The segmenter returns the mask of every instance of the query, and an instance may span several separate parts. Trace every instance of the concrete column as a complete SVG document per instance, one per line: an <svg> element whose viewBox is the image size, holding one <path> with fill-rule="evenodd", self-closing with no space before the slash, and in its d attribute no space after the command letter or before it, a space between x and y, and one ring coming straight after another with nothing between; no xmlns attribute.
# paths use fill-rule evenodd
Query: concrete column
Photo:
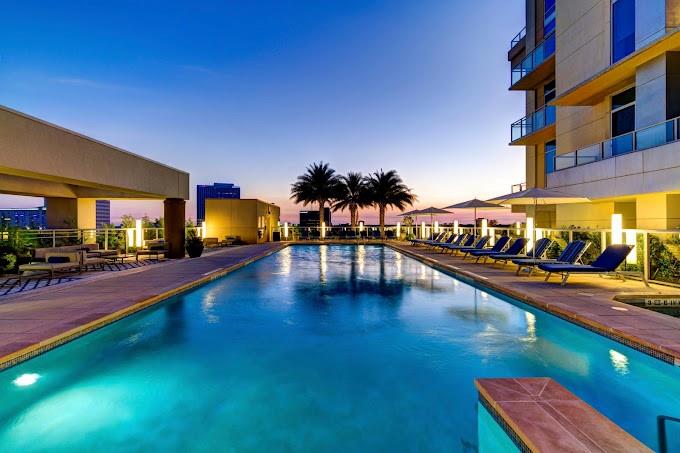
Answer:
<svg viewBox="0 0 680 453"><path fill-rule="evenodd" d="M176 198L164 199L164 236L169 251L168 258L183 258L185 255L185 200Z"/></svg>
<svg viewBox="0 0 680 453"><path fill-rule="evenodd" d="M92 229L96 228L96 199L85 199L49 197L45 199L47 228L54 229Z"/></svg>

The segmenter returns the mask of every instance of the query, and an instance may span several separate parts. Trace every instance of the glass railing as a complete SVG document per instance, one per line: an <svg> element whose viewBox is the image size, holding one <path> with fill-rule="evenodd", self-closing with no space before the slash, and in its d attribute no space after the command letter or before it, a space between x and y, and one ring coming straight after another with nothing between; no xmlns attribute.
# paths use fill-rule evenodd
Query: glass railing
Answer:
<svg viewBox="0 0 680 453"><path fill-rule="evenodd" d="M633 152L640 151L664 145L676 141L680 138L678 134L680 126L680 117L678 117L658 124L615 137L607 140L573 152L555 156L555 171L587 164Z"/></svg>
<svg viewBox="0 0 680 453"><path fill-rule="evenodd" d="M553 33L547 37L535 48L518 64L513 67L511 73L511 85L514 85L527 75L534 71L538 67L551 56L555 53L555 34Z"/></svg>
<svg viewBox="0 0 680 453"><path fill-rule="evenodd" d="M510 49L513 49L516 45L520 43L522 39L524 39L526 35L526 27L524 27L511 41L511 45Z"/></svg>
<svg viewBox="0 0 680 453"><path fill-rule="evenodd" d="M555 106L545 106L529 115L517 121L511 125L511 141L513 142L531 134L545 127L555 123Z"/></svg>

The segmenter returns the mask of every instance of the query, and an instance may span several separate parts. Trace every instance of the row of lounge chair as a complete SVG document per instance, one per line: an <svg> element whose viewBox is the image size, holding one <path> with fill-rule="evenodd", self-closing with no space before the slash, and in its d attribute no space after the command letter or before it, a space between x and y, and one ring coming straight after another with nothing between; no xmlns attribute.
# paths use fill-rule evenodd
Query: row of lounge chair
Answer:
<svg viewBox="0 0 680 453"><path fill-rule="evenodd" d="M579 273L596 274L614 274L634 247L623 244L610 245L589 265L580 264L581 259L591 244L586 241L577 240L570 242L556 259L549 259L545 257L553 242L550 238L542 238L537 240L533 248L523 254L529 240L525 238L517 238L513 240L506 236L501 237L490 247L486 247L490 240L490 236L475 236L470 234L448 235L444 233L426 239L411 240L412 245L439 249L441 253L448 253L462 256L464 260L470 257L475 258L477 263L481 261L506 264L510 262L517 266L516 275L523 271L527 272L529 276L537 269L546 273L545 282L554 274L562 275L561 285L565 285L570 275Z"/></svg>

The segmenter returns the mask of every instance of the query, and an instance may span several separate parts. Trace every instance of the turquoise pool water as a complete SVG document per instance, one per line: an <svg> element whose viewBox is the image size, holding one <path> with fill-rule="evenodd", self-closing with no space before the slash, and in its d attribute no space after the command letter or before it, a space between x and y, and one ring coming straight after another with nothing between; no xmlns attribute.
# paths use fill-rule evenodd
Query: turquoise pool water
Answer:
<svg viewBox="0 0 680 453"><path fill-rule="evenodd" d="M474 377L551 376L649 445L656 448L656 414L680 415L680 369L662 362L549 315L493 296L381 246L293 246L220 279L0 373L0 448L3 452L54 451L405 451L475 451L479 444L477 398L473 383Z"/></svg>

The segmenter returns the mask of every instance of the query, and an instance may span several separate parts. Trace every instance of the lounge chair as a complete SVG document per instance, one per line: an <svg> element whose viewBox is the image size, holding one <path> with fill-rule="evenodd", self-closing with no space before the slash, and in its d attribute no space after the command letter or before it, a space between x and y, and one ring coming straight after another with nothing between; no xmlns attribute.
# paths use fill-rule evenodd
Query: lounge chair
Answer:
<svg viewBox="0 0 680 453"><path fill-rule="evenodd" d="M468 256L477 256L477 262L480 257L487 253L501 253L508 243L510 239L508 236L501 236L495 243L491 248L478 250L479 249L466 249L462 250L463 254L463 258L466 259ZM478 253L475 255L473 253Z"/></svg>
<svg viewBox="0 0 680 453"><path fill-rule="evenodd" d="M165 243L163 239L159 240L154 240L146 241L146 248L138 249L135 253L135 258L138 262L140 256L148 256L150 260L152 256L158 261L160 260L160 256L163 255L163 257L167 256L168 250Z"/></svg>
<svg viewBox="0 0 680 453"><path fill-rule="evenodd" d="M452 254L462 253L465 255L472 250L480 250L484 248L490 239L490 236L481 236L470 246L455 247L453 248L449 247Z"/></svg>
<svg viewBox="0 0 680 453"><path fill-rule="evenodd" d="M479 262L480 258L484 258L484 263L489 258L493 258L499 255L506 254L506 255L517 256L525 247L527 242L527 238L517 238L504 252L502 246L500 250L495 250L496 247L488 250L474 250L470 252L470 255L477 258L475 262Z"/></svg>
<svg viewBox="0 0 680 453"><path fill-rule="evenodd" d="M590 243L584 241L576 240L569 243L558 257L557 259L536 259L532 258L520 259L515 259L511 261L518 266L516 273L517 276L523 268L530 268L529 275L530 276L538 265L552 263L569 264L573 264L580 260L580 259L590 245Z"/></svg>
<svg viewBox="0 0 680 453"><path fill-rule="evenodd" d="M472 235L462 235L463 239L460 241L455 241L451 244L442 244L438 246L442 249L442 253L450 250L452 254L453 251L459 248L464 247L472 247L479 238Z"/></svg>
<svg viewBox="0 0 680 453"><path fill-rule="evenodd" d="M452 246L458 246L462 245L464 241L468 240L468 234L464 233L456 235L452 235L447 241L434 245L433 248L441 248L444 250L445 247Z"/></svg>
<svg viewBox="0 0 680 453"><path fill-rule="evenodd" d="M548 273L545 279L546 282L554 272L562 275L561 286L566 284L570 274L583 273L591 273L602 274L615 273L617 268L622 264L634 246L623 244L609 245L590 265L555 263L538 264L538 268ZM619 276L623 278L619 273Z"/></svg>
<svg viewBox="0 0 680 453"><path fill-rule="evenodd" d="M505 252L488 257L496 262L501 261L504 263L517 259L522 259L543 258L553 241L548 238L542 238L537 240L534 247L524 255L520 254L528 241L526 238L519 238ZM519 243L520 239L522 239L522 248L514 254L514 246Z"/></svg>
<svg viewBox="0 0 680 453"><path fill-rule="evenodd" d="M428 241L427 243L423 244L428 247L436 247L440 245L441 244L450 243L454 240L455 240L456 235L451 235L447 237L446 233L443 234L445 235L441 236L440 236L438 240Z"/></svg>
<svg viewBox="0 0 680 453"><path fill-rule="evenodd" d="M440 238L443 238L446 233L442 233L438 234L433 233L426 239L412 239L411 242L412 245L417 245L425 243L436 242L440 240Z"/></svg>
<svg viewBox="0 0 680 453"><path fill-rule="evenodd" d="M25 277L24 272L40 272L49 274L49 278L53 278L57 272L78 271L79 274L82 270L82 252L57 252L53 253L44 253L45 262L38 262L27 264L19 265L20 281Z"/></svg>

